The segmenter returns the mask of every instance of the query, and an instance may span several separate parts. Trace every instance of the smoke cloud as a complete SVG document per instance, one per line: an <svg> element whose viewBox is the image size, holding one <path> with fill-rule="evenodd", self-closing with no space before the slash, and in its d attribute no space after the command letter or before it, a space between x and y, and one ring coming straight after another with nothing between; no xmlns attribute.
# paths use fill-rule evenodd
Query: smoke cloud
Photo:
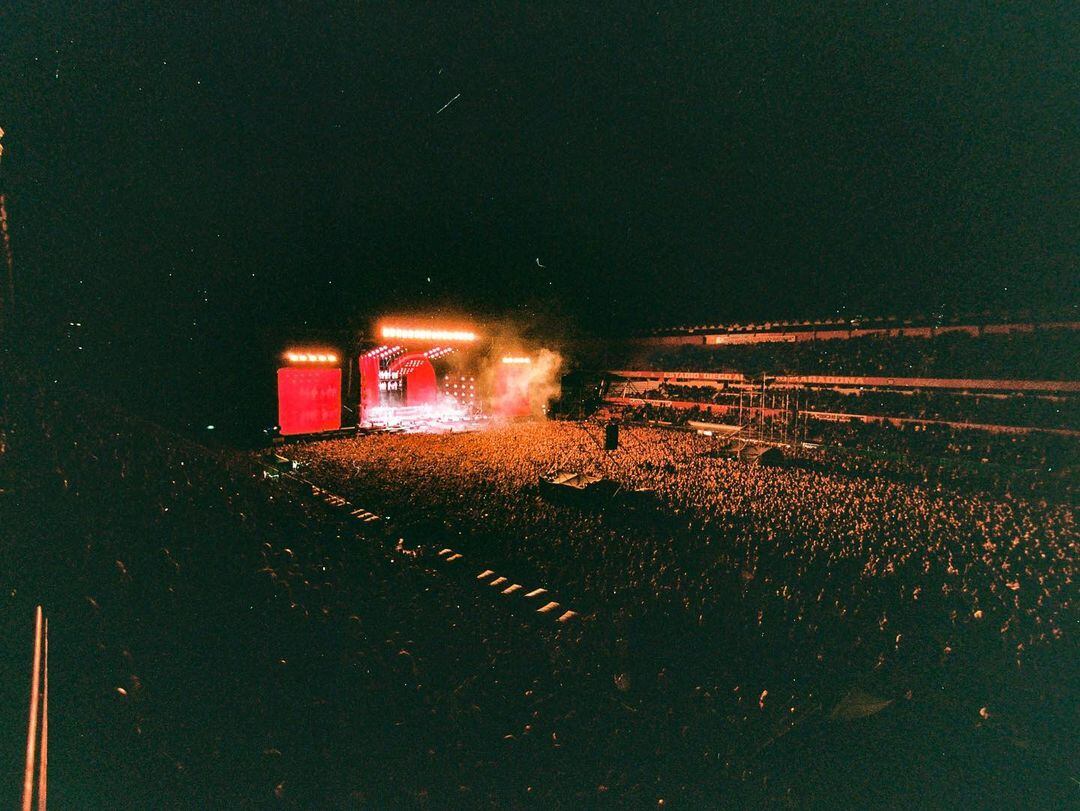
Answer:
<svg viewBox="0 0 1080 811"><path fill-rule="evenodd" d="M480 375L481 385L488 398L492 415L497 418L508 419L527 416L540 417L546 414L548 404L560 395L560 376L563 360L559 353L548 349L527 351L517 343L497 342ZM527 359L528 362L505 363L503 358Z"/></svg>

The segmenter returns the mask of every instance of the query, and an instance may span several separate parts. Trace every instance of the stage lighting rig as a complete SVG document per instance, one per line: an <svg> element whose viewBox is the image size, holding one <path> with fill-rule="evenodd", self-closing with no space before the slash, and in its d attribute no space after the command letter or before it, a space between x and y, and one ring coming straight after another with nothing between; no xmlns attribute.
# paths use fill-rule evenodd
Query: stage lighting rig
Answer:
<svg viewBox="0 0 1080 811"><path fill-rule="evenodd" d="M338 357L336 353L323 350L290 350L285 353L284 358L290 363L338 363Z"/></svg>
<svg viewBox="0 0 1080 811"><path fill-rule="evenodd" d="M427 351L423 354L431 360L436 360L444 357L450 354L455 350L451 347L435 347Z"/></svg>

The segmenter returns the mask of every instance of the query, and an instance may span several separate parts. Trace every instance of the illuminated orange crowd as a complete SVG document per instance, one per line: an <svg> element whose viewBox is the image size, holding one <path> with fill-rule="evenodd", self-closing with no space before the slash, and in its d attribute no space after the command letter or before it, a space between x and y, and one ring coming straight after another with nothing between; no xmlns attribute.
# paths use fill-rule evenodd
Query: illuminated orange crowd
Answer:
<svg viewBox="0 0 1080 811"><path fill-rule="evenodd" d="M1003 641L1022 658L1024 647L1061 637L1069 612L1077 539L1074 511L1070 504L953 489L942 483L911 484L877 476L851 475L845 470L762 467L714 456L714 438L649 428L624 429L622 449L609 455L601 450L598 425L536 421L458 436L386 436L324 442L298 448L296 454L315 478L379 502L388 510L426 510L490 540L476 542L504 559L527 558L529 564L609 613L629 612L670 598L696 617L706 617L726 576L736 575L761 595L765 613L805 622L822 613L840 616L863 609L850 594L852 579L895 600L896 611L918 624L940 622L946 638L971 623L995 624ZM617 520L618 506L600 513L553 505L538 497L537 476L554 467L600 472L630 489L654 489L670 516L664 520Z"/></svg>

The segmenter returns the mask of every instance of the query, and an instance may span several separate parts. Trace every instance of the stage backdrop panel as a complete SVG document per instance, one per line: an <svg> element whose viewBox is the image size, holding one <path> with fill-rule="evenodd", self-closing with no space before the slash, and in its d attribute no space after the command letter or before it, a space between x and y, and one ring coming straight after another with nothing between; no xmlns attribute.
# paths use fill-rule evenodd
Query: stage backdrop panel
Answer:
<svg viewBox="0 0 1080 811"><path fill-rule="evenodd" d="M429 360L421 364L406 377L406 405L411 406L434 406L437 402L438 389L434 369Z"/></svg>
<svg viewBox="0 0 1080 811"><path fill-rule="evenodd" d="M395 360L390 364L389 371L398 373L405 377L406 405L411 407L416 406L433 406L437 404L438 392L436 377L433 365L428 357L421 353L411 353L403 356Z"/></svg>
<svg viewBox="0 0 1080 811"><path fill-rule="evenodd" d="M308 434L339 429L341 425L341 368L311 368L285 367L278 370L278 423L282 435Z"/></svg>

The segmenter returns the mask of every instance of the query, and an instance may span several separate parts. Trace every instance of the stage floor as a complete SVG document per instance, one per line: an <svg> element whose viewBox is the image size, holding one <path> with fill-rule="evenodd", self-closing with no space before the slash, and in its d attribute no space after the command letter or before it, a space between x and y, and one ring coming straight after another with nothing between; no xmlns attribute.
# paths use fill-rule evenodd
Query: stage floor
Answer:
<svg viewBox="0 0 1080 811"><path fill-rule="evenodd" d="M441 434L470 432L483 429L490 423L489 417L456 409L424 407L382 407L372 410L359 427L363 430L372 430L416 434Z"/></svg>

